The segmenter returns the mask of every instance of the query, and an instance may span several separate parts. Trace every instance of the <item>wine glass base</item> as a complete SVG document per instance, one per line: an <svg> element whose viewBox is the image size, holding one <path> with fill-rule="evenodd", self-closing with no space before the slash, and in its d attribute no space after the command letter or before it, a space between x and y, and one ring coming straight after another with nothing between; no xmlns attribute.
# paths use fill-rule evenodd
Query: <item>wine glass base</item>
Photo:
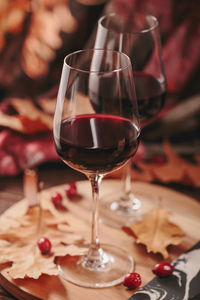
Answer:
<svg viewBox="0 0 200 300"><path fill-rule="evenodd" d="M136 212L141 208L142 204L140 200L136 198L133 194L127 196L121 197L122 203L123 204L125 200L126 201L130 201L128 202L131 203L129 206L123 205L121 205L120 201L113 201L110 205L110 209L115 212L115 213L119 215L130 216L135 215Z"/></svg>
<svg viewBox="0 0 200 300"><path fill-rule="evenodd" d="M72 256L59 257L57 264L61 277L66 280L78 286L86 287L91 288L101 288L113 286L122 283L124 279L125 275L133 271L134 267L134 263L133 258L129 255L122 249L115 246L106 244L102 244L103 254L103 262L102 266L95 265L94 271L89 264L86 257ZM88 248L88 244L84 246Z"/></svg>
<svg viewBox="0 0 200 300"><path fill-rule="evenodd" d="M112 195L105 194L103 198L100 202L100 222L112 227L116 228L120 228L124 226L129 226L135 222L141 221L144 213L146 213L150 208L148 202L150 203L150 197L148 197L148 200L144 195L140 195L137 199L137 195L133 194L127 195L130 197L126 198L125 197L127 196L121 196L121 198L117 199ZM129 203L128 207L127 203ZM120 200L123 199L123 201Z"/></svg>

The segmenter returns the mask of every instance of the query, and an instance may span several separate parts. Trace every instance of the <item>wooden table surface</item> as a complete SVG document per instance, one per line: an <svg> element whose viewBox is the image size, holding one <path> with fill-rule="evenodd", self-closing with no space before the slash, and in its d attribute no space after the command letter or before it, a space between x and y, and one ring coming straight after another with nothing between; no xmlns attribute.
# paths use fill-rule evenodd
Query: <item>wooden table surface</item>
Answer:
<svg viewBox="0 0 200 300"><path fill-rule="evenodd" d="M38 167L39 173L39 179L44 182L46 188L56 185L62 184L79 180L85 179L85 176L72 170L61 163L56 163L52 164L48 164ZM23 190L23 174L17 176L11 177L2 177L0 181L0 213L2 213L9 207L20 200L24 197ZM194 188L171 184L167 186L181 192L200 201L200 190ZM16 299L1 287L0 288L0 299L8 300L9 299Z"/></svg>

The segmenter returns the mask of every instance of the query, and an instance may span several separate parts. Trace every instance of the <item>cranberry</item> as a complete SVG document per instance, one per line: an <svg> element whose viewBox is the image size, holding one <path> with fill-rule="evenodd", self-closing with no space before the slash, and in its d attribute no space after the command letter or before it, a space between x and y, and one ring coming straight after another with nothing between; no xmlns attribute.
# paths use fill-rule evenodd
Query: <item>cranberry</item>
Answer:
<svg viewBox="0 0 200 300"><path fill-rule="evenodd" d="M129 289L134 289L140 286L142 282L140 274L134 272L132 273L131 273L125 276L123 283L125 287L126 286Z"/></svg>
<svg viewBox="0 0 200 300"><path fill-rule="evenodd" d="M166 163L166 159L164 155L160 155L158 154L153 156L152 156L150 160L151 163L155 163L156 164L161 165Z"/></svg>
<svg viewBox="0 0 200 300"><path fill-rule="evenodd" d="M73 181L72 183L68 183L66 186L65 190L67 197L72 198L77 195L77 188L75 183Z"/></svg>
<svg viewBox="0 0 200 300"><path fill-rule="evenodd" d="M51 248L51 242L49 241L50 240L44 237L41 237L38 241L38 247L40 250L42 254L48 254L50 252Z"/></svg>
<svg viewBox="0 0 200 300"><path fill-rule="evenodd" d="M159 262L161 263L157 263L154 267L152 271L155 275L162 277L168 276L172 274L174 269L174 268L170 263L164 262Z"/></svg>
<svg viewBox="0 0 200 300"><path fill-rule="evenodd" d="M58 209L62 207L62 199L63 199L62 195L58 192L54 192L51 197L51 199L55 207Z"/></svg>

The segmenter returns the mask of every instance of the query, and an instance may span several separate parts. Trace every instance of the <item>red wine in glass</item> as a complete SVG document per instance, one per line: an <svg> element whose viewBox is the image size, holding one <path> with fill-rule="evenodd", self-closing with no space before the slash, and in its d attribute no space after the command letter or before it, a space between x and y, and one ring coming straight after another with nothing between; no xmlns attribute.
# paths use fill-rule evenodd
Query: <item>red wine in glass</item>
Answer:
<svg viewBox="0 0 200 300"><path fill-rule="evenodd" d="M138 145L138 128L129 120L118 116L99 114L90 114L86 115L82 115L72 118L68 118L62 121L60 132L60 141L56 145L56 149L58 153L71 167L80 171L103 173L113 171L118 168L123 164L137 151Z"/></svg>
<svg viewBox="0 0 200 300"><path fill-rule="evenodd" d="M162 83L157 79L151 75L147 74L143 72L134 72L135 86L138 103L139 114L140 116L140 120L142 124L150 120L154 117L158 115L158 114L162 109L164 105L166 94L166 89L164 84Z"/></svg>
<svg viewBox="0 0 200 300"><path fill-rule="evenodd" d="M159 79L150 74L143 72L133 72L133 75L135 84L135 88L138 104L141 125L145 123L157 116L162 109L164 105L166 96L166 89L165 82L160 82ZM93 84L93 89L90 93L90 100L96 113L100 113L103 111L109 113L115 113L117 106L117 98L112 98L113 92L109 85L109 78L103 78L99 84L96 88ZM132 103L131 105L128 95L125 96L121 102L121 110L123 111L123 115L128 117L131 112ZM107 97L101 97L101 94L103 94L106 88Z"/></svg>

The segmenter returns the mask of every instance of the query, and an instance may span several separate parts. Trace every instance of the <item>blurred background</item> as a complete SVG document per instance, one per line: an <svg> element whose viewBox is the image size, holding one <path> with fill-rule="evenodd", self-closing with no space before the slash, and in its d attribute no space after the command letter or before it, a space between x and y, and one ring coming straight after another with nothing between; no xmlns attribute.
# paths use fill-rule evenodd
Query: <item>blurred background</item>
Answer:
<svg viewBox="0 0 200 300"><path fill-rule="evenodd" d="M60 161L55 151L52 136L52 123L58 86L64 57L69 53L73 51L93 46L96 31L97 21L101 15L114 11L124 16L140 12L152 14L159 20L164 62L167 80L167 100L164 108L158 117L144 128L142 135L143 142L133 163L132 177L137 180L154 182L189 191L196 197L200 199L200 141L199 137L200 123L200 7L200 2L195 0L63 0L0 0L0 174L1 178L12 178L22 175L24 170L33 166L37 166L42 169L67 168ZM116 173L111 176L119 177L121 173Z"/></svg>

